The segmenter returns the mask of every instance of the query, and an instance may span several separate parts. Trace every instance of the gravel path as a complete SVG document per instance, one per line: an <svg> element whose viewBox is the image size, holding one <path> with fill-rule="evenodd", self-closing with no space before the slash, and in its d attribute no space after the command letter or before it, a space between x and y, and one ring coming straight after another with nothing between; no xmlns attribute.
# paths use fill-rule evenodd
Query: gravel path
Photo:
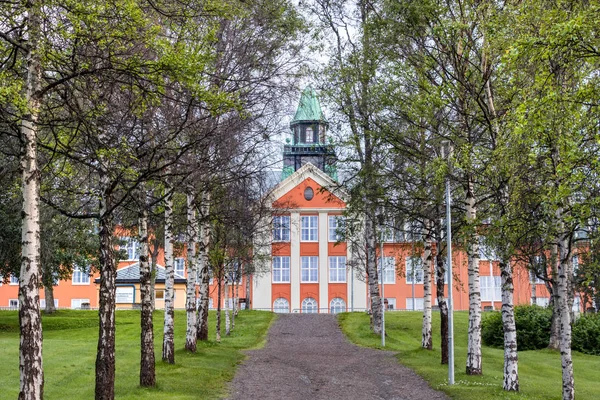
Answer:
<svg viewBox="0 0 600 400"><path fill-rule="evenodd" d="M358 347L348 341L339 328L334 315L320 314L282 314L270 329L266 346L262 349L249 351L249 357L239 368L229 388L230 399L256 400L269 400L356 399L394 399L419 400L449 399L443 394L434 390L422 379L409 369L399 364L393 354L395 353Z"/></svg>

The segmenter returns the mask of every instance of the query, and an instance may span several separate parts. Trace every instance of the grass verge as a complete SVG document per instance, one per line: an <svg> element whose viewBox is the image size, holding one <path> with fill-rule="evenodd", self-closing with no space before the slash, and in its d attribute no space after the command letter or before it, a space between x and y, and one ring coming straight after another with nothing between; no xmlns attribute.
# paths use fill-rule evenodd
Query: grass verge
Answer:
<svg viewBox="0 0 600 400"><path fill-rule="evenodd" d="M432 387L448 394L451 398L463 400L514 399L561 399L562 383L560 353L546 350L527 351L519 352L520 393L507 393L502 390L503 370L503 350L484 346L482 350L483 364L483 376L469 376L465 374L467 339L468 312L455 312L455 385L449 387L447 366L440 364L440 351L439 318L434 312L434 350L430 351L420 348L421 336L422 312L391 312L386 314L386 350L396 351L399 362L412 369L430 383ZM598 399L600 395L600 380L597 375L600 370L600 357L573 352L576 399ZM339 323L346 336L354 343L366 347L381 348L381 339L369 331L369 317L364 313L344 313L339 316Z"/></svg>
<svg viewBox="0 0 600 400"><path fill-rule="evenodd" d="M116 322L116 397L120 399L216 399L226 395L226 383L232 379L236 367L245 357L242 350L262 346L268 329L274 317L272 313L257 311L241 311L235 321L235 328L230 337L223 336L221 343L217 343L213 340L198 343L197 353L191 354L184 351L186 317L184 311L175 311L175 362L174 366L161 361L162 346L163 312L157 311L154 315L155 347L157 386L149 389L139 387L140 337L140 311L117 311ZM89 399L94 398L95 362L98 332L98 316L96 311L59 310L54 316L43 316L44 344L43 350L45 378L44 399ZM1 398L17 398L19 389L19 341L18 314L14 311L0 311L0 376ZM214 338L215 312L209 312L210 334Z"/></svg>

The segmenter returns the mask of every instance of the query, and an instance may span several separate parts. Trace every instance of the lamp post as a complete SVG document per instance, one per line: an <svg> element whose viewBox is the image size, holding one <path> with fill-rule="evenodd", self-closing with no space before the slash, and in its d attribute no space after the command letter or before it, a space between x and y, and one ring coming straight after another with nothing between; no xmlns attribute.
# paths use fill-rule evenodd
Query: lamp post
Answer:
<svg viewBox="0 0 600 400"><path fill-rule="evenodd" d="M453 297L452 254L452 252L451 210L450 183L449 175L446 178L446 213L447 259L448 293L448 379L449 385L454 385L454 340L453 317ZM446 158L449 162L450 156L451 146L449 141L444 141L442 144L442 157Z"/></svg>
<svg viewBox="0 0 600 400"><path fill-rule="evenodd" d="M381 343L382 347L385 347L385 303L384 280L384 269L383 246L383 241L384 237L383 224L381 225L380 240L380 253L381 275L380 273L381 279L381 296L382 302L381 300L382 307L381 330Z"/></svg>

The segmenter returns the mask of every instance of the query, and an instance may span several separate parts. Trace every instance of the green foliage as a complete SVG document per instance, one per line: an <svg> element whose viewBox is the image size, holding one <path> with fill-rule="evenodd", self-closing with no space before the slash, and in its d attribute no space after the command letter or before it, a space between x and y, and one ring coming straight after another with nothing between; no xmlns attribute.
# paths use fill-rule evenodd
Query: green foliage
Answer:
<svg viewBox="0 0 600 400"><path fill-rule="evenodd" d="M535 305L524 305L515 307L515 319L517 331L517 340L518 350L529 350L542 349L547 347L549 343L551 321L552 309L542 307ZM485 345L502 348L504 344L504 335L501 312L485 313L482 323L482 340Z"/></svg>
<svg viewBox="0 0 600 400"><path fill-rule="evenodd" d="M588 354L600 355L600 315L596 314L584 314L575 321L572 327L572 349Z"/></svg>

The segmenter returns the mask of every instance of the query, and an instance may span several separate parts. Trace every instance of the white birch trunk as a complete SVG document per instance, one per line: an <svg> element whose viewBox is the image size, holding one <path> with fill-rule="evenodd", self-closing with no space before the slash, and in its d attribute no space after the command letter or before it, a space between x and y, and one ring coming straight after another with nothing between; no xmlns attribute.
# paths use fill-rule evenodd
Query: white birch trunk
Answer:
<svg viewBox="0 0 600 400"><path fill-rule="evenodd" d="M185 350L192 352L196 351L197 330L196 319L196 282L197 278L196 263L196 245L198 241L198 237L196 229L196 214L193 195L187 194L187 234L188 238L187 249L187 274L186 297L186 302L187 324Z"/></svg>
<svg viewBox="0 0 600 400"><path fill-rule="evenodd" d="M103 167L100 172L100 184L101 192L99 214L100 257L99 255L100 275L99 306L99 332L96 363L95 396L96 400L114 400L115 364L115 313L116 279L116 268L112 241L113 227L111 210L113 206L113 196L108 173ZM100 133L100 141L106 140ZM106 160L101 160L102 164Z"/></svg>
<svg viewBox="0 0 600 400"><path fill-rule="evenodd" d="M564 233L564 224L562 221L562 210L560 207L556 212L560 232L558 244L558 251L559 259L557 283L558 304L556 305L559 310L560 340L560 346L562 373L562 396L563 400L571 400L575 398L573 367L571 348L571 308L569 308L569 290L571 286L570 255L569 237Z"/></svg>
<svg viewBox="0 0 600 400"><path fill-rule="evenodd" d="M469 236L469 241L467 249L468 261L469 304L468 343L466 365L466 371L467 375L482 375L481 336L481 301L480 284L479 261L479 235L474 231ZM476 217L476 209L475 198L473 194L473 180L469 178L466 200L466 219L471 228L475 230L474 224Z"/></svg>
<svg viewBox="0 0 600 400"><path fill-rule="evenodd" d="M423 321L422 328L422 347L429 350L432 350L432 249L431 236L429 232L430 227L428 223L426 227L427 232L424 244L424 249L422 258L423 268L423 279L424 301Z"/></svg>
<svg viewBox="0 0 600 400"><path fill-rule="evenodd" d="M221 312L222 290L222 280L219 272L219 276L217 280L217 299L216 322L216 342L220 343L221 339Z"/></svg>
<svg viewBox="0 0 600 400"><path fill-rule="evenodd" d="M155 368L154 339L153 326L151 283L151 270L149 262L148 233L148 213L145 198L145 193L142 192L140 202L141 210L139 216L139 225L138 229L140 248L139 260L140 282L141 312L141 350L140 373L140 386L145 387L152 387L156 385ZM144 191L142 184L142 191Z"/></svg>
<svg viewBox="0 0 600 400"><path fill-rule="evenodd" d="M225 323L225 335L228 336L230 335L231 327L230 313L229 304L229 288L228 281L229 280L225 279L224 284L224 291Z"/></svg>
<svg viewBox="0 0 600 400"><path fill-rule="evenodd" d="M504 370L503 389L507 391L519 391L518 363L517 342L517 334L514 313L513 294L514 290L513 277L513 272L509 261L502 260L500 264L502 284L502 318L504 333Z"/></svg>
<svg viewBox="0 0 600 400"><path fill-rule="evenodd" d="M19 280L19 305L20 339L19 356L20 386L19 399L43 399L44 380L42 350L42 328L39 304L39 290L41 278L40 257L40 225L39 202L40 172L37 165L37 148L38 120L41 101L38 93L41 84L42 72L39 41L41 34L41 4L38 0L27 2L28 41L26 90L27 114L23 116L20 129L22 144L21 164L23 205L22 210L22 223L21 264Z"/></svg>
<svg viewBox="0 0 600 400"><path fill-rule="evenodd" d="M370 297L371 324L371 328L374 333L378 335L382 335L382 300L380 296L378 281L378 274L376 248L377 244L374 219L375 221L375 212L370 212L365 219L365 236L367 252L367 265L368 285Z"/></svg>
<svg viewBox="0 0 600 400"><path fill-rule="evenodd" d="M197 339L204 341L208 340L208 318L209 296L209 267L208 254L210 235L210 224L208 220L210 201L210 193L203 192L202 215L203 220L200 232L201 234L199 252L200 279L199 302L197 317Z"/></svg>
<svg viewBox="0 0 600 400"><path fill-rule="evenodd" d="M166 187L167 194L164 201L165 205L164 251L165 267L165 302L164 323L163 336L162 359L171 364L175 363L174 348L174 275L173 252L173 219L172 215L173 207L173 196L171 186Z"/></svg>

